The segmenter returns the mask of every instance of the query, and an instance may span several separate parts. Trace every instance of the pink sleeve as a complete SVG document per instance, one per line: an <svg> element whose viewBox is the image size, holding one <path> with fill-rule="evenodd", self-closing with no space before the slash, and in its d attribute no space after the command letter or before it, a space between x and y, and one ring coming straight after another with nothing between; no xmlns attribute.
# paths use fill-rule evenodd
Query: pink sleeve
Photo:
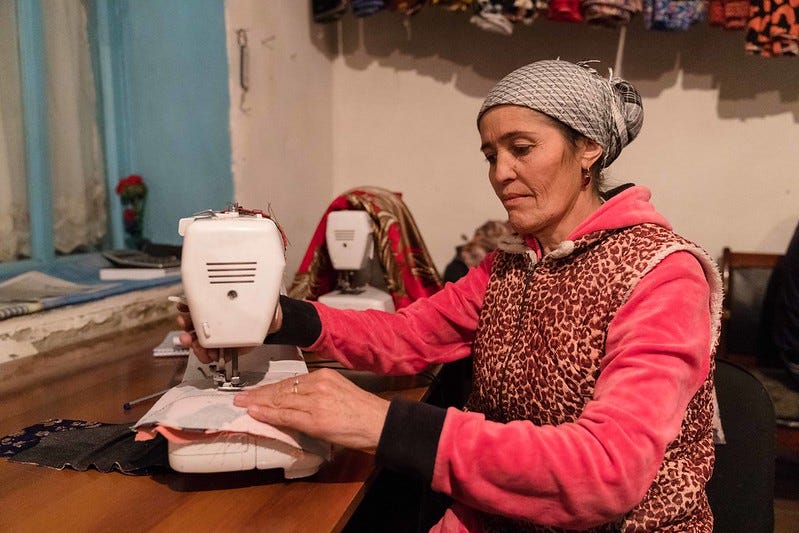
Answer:
<svg viewBox="0 0 799 533"><path fill-rule="evenodd" d="M524 420L503 424L486 421L481 414L449 409L442 429L433 474L433 488L471 506L485 511L570 529L583 529L616 519L639 502L654 479L668 445L677 435L688 404L703 382L709 370L710 321L709 288L698 261L685 251L669 256L640 281L627 303L618 312L609 327L605 356L593 397L577 421L559 426L536 426Z"/></svg>
<svg viewBox="0 0 799 533"><path fill-rule="evenodd" d="M421 299L395 313L376 311L357 311L334 309L313 301L322 323L322 331L317 341L307 349L331 356L351 368L372 370L381 374L407 374L418 373L430 364L454 361L469 355L494 255L490 254L484 261L455 283L449 283L440 291L428 298Z"/></svg>

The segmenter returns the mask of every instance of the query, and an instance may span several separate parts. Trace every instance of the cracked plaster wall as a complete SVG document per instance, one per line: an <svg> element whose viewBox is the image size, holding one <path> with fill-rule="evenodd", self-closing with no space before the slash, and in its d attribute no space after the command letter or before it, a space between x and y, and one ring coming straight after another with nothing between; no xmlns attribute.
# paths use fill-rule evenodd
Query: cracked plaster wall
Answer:
<svg viewBox="0 0 799 533"><path fill-rule="evenodd" d="M181 294L181 284L123 294L88 303L49 310L30 315L17 317L0 322L0 364L66 347L77 343L89 341L112 333L162 320L176 315L174 304L168 301L167 296Z"/></svg>

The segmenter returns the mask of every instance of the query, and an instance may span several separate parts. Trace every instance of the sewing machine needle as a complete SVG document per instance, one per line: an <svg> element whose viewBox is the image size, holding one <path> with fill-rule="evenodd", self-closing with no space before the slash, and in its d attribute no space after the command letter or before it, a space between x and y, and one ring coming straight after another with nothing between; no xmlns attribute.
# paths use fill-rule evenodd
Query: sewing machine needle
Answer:
<svg viewBox="0 0 799 533"><path fill-rule="evenodd" d="M225 376L226 381L229 381L228 377L226 361L226 354L224 348L219 348L219 356L217 362L217 366L222 374Z"/></svg>

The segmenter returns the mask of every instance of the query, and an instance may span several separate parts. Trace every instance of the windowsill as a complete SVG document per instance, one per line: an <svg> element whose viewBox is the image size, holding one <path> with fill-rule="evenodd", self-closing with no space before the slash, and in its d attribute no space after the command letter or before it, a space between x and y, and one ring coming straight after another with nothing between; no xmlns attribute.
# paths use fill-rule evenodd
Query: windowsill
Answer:
<svg viewBox="0 0 799 533"><path fill-rule="evenodd" d="M46 358L68 352L70 347L90 345L95 340L150 325L154 326L169 320L175 321L176 305L168 300L168 296L181 294L183 285L178 281L172 284L124 293L84 303L56 308L0 321L0 391L23 385L18 381L35 380L36 376L26 376L25 369L31 357ZM94 361L76 361L77 367L92 365Z"/></svg>
<svg viewBox="0 0 799 533"><path fill-rule="evenodd" d="M44 310L0 320L0 364L82 343L104 335L159 320L175 313L174 304L168 303L167 296L181 294L180 276L161 277L149 280L120 280L104 281L100 279L100 270L113 265L97 252L66 257L55 263L32 269L38 273L64 282L90 286L96 289L88 293L81 291L39 300ZM43 281L32 282L32 287L38 287Z"/></svg>

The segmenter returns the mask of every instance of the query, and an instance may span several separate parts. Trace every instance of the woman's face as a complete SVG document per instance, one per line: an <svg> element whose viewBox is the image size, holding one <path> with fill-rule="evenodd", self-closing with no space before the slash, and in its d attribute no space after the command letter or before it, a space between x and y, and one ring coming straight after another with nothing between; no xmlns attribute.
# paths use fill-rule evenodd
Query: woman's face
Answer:
<svg viewBox="0 0 799 533"><path fill-rule="evenodd" d="M481 118L478 125L481 138L481 149L489 164L489 179L497 195L507 211L510 223L519 234L531 234L537 237L547 251L556 246L583 220L599 206L599 200L590 184L585 184L584 173L601 154L601 148L591 141L581 140L575 149L568 141L559 127L548 117L529 108L511 105L502 105L489 109Z"/></svg>

